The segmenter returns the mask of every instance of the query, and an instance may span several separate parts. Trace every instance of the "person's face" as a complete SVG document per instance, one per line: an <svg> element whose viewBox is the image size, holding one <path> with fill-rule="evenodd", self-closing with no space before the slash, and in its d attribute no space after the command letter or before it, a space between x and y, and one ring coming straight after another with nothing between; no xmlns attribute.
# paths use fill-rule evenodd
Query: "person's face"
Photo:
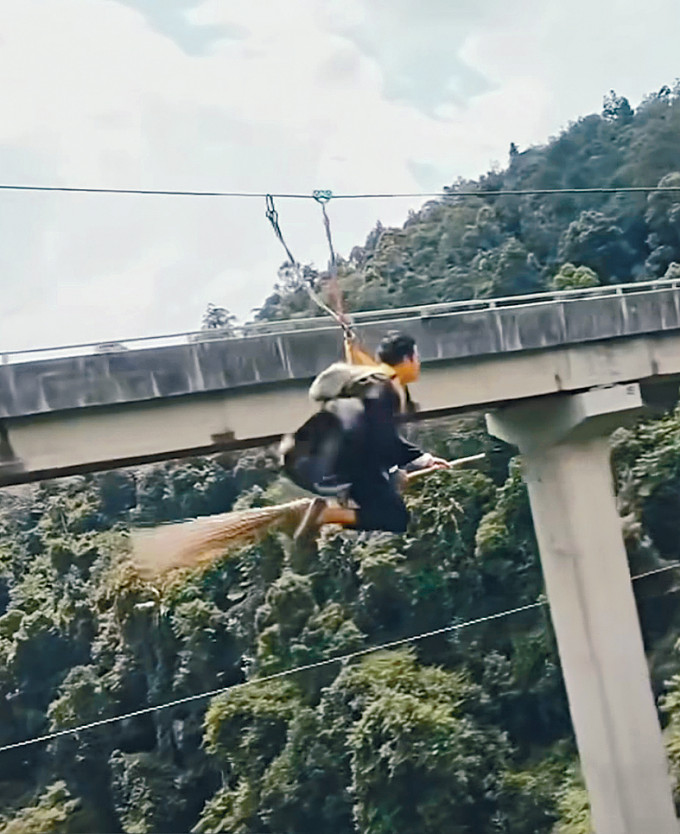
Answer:
<svg viewBox="0 0 680 834"><path fill-rule="evenodd" d="M417 347L415 347L412 356L404 360L403 364L403 371L400 375L402 382L406 384L416 381L420 377L421 361Z"/></svg>

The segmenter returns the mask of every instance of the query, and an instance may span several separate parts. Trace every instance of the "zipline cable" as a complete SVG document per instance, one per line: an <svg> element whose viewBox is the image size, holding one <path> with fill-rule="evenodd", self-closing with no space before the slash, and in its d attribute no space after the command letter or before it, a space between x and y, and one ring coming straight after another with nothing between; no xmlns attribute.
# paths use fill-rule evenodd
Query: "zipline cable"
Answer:
<svg viewBox="0 0 680 834"><path fill-rule="evenodd" d="M333 194L334 200L379 199L398 199L476 197L561 195L667 192L680 192L680 186L614 186L571 188L515 189L492 189L488 190L466 189L456 189L428 192L409 192L359 193ZM315 199L312 193L295 193L241 192L214 190L188 190L146 189L103 187L86 187L35 185L0 183L0 191L96 194L191 197L252 198L302 199L307 200Z"/></svg>
<svg viewBox="0 0 680 834"><path fill-rule="evenodd" d="M358 650L344 655L328 658L239 683L230 686L188 696L158 705L143 708L121 715L96 720L73 728L63 729L30 739L1 746L0 753L17 748L51 740L66 735L153 712L221 694L258 683L262 683L335 663L342 663L361 656L441 634L456 631L476 624L499 619L548 604L541 601L458 624L447 626L417 635Z"/></svg>
<svg viewBox="0 0 680 834"><path fill-rule="evenodd" d="M547 599L536 602L426 632L358 650L342 655L331 657L232 685L184 697L160 704L146 707L120 715L100 719L74 727L58 730L39 736L0 746L0 753L40 743L101 726L227 693L239 689L267 682L336 663L344 663L355 658L423 640L433 636L459 631L482 623L499 620L530 610L548 606ZM641 573L630 578L634 581L671 570L680 568L680 561L662 567Z"/></svg>

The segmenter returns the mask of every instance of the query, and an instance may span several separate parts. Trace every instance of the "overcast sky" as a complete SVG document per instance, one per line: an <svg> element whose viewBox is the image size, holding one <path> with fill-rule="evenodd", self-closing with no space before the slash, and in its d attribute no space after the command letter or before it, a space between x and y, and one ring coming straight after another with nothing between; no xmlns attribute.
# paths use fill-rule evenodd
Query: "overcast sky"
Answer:
<svg viewBox="0 0 680 834"><path fill-rule="evenodd" d="M677 0L343 0L0 0L0 183L101 187L308 193L319 187L340 193L437 190L461 176L477 177L495 162L505 166L511 140L521 148L544 142L577 117L601 109L603 95L613 88L633 103L680 75L677 41L680 13ZM262 200L0 192L0 350L197 329L208 301L228 307L245 320L271 290L284 255L266 223ZM336 246L343 255L362 242L377 220L399 226L419 200L367 200L330 203ZM280 201L277 206L283 231L299 260L324 267L327 257L319 207L311 201Z"/></svg>

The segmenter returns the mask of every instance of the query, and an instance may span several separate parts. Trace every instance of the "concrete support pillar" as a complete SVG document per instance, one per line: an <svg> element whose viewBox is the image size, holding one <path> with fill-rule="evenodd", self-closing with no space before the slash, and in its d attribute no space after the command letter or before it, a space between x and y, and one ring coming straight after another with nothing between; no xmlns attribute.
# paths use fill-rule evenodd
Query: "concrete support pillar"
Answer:
<svg viewBox="0 0 680 834"><path fill-rule="evenodd" d="M638 385L629 385L546 399L504 409L486 417L490 433L520 447L545 580L581 763L589 794L594 830L598 834L678 834L666 759L640 631L611 477L608 433L643 408Z"/></svg>

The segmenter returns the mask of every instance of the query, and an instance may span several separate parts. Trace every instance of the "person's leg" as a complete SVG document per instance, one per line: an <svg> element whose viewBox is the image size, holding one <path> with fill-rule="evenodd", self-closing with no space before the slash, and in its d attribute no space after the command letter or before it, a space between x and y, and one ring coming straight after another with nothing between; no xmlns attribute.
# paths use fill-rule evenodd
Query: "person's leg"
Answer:
<svg viewBox="0 0 680 834"><path fill-rule="evenodd" d="M338 524L344 526L355 526L357 522L357 511L353 509L334 505L326 505L321 514L319 520L319 524Z"/></svg>
<svg viewBox="0 0 680 834"><path fill-rule="evenodd" d="M335 505L331 505L323 498L317 497L311 503L294 535L296 542L316 534L321 526L328 524L337 524L349 527L355 527L357 520L357 514L355 510Z"/></svg>
<svg viewBox="0 0 680 834"><path fill-rule="evenodd" d="M359 478L353 483L350 495L359 507L356 514L356 523L352 526L360 530L378 530L397 533L402 533L406 531L409 520L409 514L403 499L396 486L387 473L381 472L374 472Z"/></svg>
<svg viewBox="0 0 680 834"><path fill-rule="evenodd" d="M358 506L358 510L329 504L324 498L317 498L312 502L295 534L295 539L300 540L316 533L320 527L326 524L336 524L358 530L378 530L397 533L404 533L408 527L409 514L398 488L400 481L396 479L391 479L387 473L378 471L357 476L351 487L350 496Z"/></svg>

